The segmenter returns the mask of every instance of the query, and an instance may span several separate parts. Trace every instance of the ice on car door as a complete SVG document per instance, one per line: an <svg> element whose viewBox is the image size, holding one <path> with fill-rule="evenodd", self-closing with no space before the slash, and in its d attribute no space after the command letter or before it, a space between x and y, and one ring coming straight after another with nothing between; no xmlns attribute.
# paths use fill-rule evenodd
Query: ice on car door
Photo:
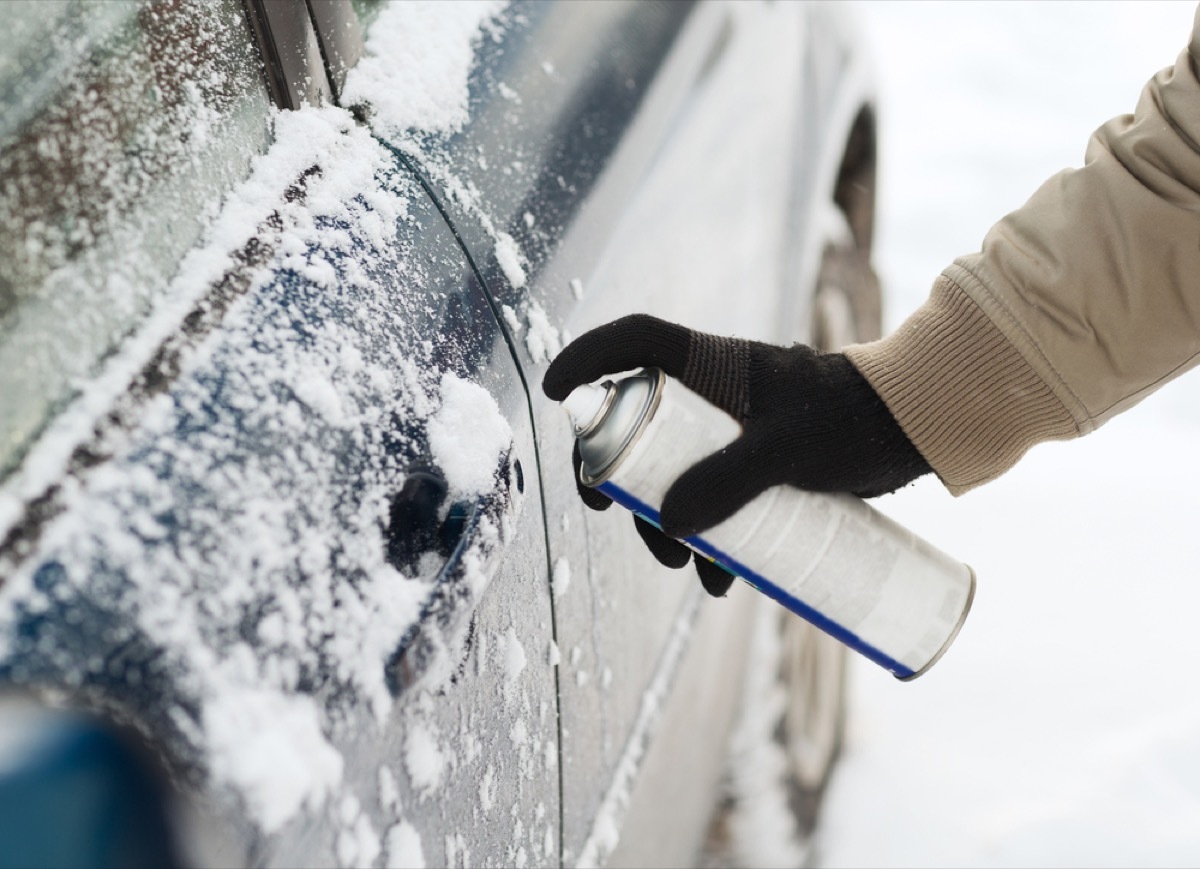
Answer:
<svg viewBox="0 0 1200 869"><path fill-rule="evenodd" d="M367 109L373 127L407 153L448 213L499 308L528 380L540 446L552 570L562 722L564 856L569 863L603 861L619 835L644 847L667 826L679 840L678 850L648 848L619 855L629 862L653 853L667 863L692 860L713 806L745 659L753 600L737 593L723 604L703 606L694 576L663 569L647 554L622 511L588 512L576 496L569 461L571 436L563 413L539 393L545 366L570 333L634 311L645 311L705 329L776 341L796 335L779 314L788 208L795 182L801 9L787 4L513 4L495 17L477 21L467 114L437 136L412 134L382 96ZM686 691L696 686L707 702L703 727L684 725L664 739L656 720L694 711ZM622 828L623 810L632 800L648 799L653 811ZM647 789L639 766L664 774ZM371 105L372 93L366 88L348 95ZM765 46L774 63L758 63Z"/></svg>
<svg viewBox="0 0 1200 869"><path fill-rule="evenodd" d="M366 102L371 125L409 156L445 208L483 276L525 370L537 422L552 561L562 722L564 858L569 863L601 859L596 831L614 838L620 820L612 809L613 793L627 794L637 765L625 762L648 734L641 715L647 697L663 690L685 647L686 629L696 614L694 581L659 568L643 549L624 516L588 514L575 494L570 465L570 434L564 415L541 396L540 379L549 359L569 337L558 326L590 300L593 314L604 309L606 295L592 296L602 258L610 252L611 234L654 161L678 101L703 64L705 46L672 59L678 35L694 16L690 4L516 4L495 18L478 21L466 117L436 137L405 130L402 115L366 86L355 90L352 73L345 97ZM372 34L368 32L367 59L372 57Z"/></svg>
<svg viewBox="0 0 1200 869"><path fill-rule="evenodd" d="M228 860L272 864L370 864L389 846L394 857L447 865L556 862L558 851L558 770L548 590L535 580L546 561L533 441L520 374L461 248L421 187L400 162L345 110L313 107L273 115L273 141L227 198L194 208L209 219L199 245L173 254L163 291L94 370L66 372L83 395L68 407L79 439L58 478L51 466L64 444L30 441L6 486L4 583L0 590L0 683L133 720L162 752L215 823ZM38 473L51 484L27 496Z"/></svg>

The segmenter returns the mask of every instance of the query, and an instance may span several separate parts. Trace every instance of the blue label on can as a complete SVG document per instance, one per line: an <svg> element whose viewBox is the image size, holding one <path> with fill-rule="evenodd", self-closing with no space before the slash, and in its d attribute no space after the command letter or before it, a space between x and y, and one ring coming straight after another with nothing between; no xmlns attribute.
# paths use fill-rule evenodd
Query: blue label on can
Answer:
<svg viewBox="0 0 1200 869"><path fill-rule="evenodd" d="M886 654L798 599L777 585L711 545L698 534L683 540L689 547L705 556L818 628L886 669L898 678L905 679L915 676L915 671ZM606 481L595 488L617 503L661 529L660 515L658 511L610 481Z"/></svg>

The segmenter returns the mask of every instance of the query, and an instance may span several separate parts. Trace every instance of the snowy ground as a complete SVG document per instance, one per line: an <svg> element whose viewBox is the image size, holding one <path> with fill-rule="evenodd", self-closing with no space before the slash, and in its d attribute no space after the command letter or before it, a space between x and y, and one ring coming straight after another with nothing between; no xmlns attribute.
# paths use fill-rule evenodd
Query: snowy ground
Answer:
<svg viewBox="0 0 1200 869"><path fill-rule="evenodd" d="M831 787L818 856L822 866L1197 865L1200 861L1200 696L1193 681L1200 658L1200 531L1200 373L1192 373L1082 442L1038 446L1009 476L956 500L934 483L918 485L878 505L977 570L979 586L973 612L951 652L923 679L903 685L864 661L852 670L852 712L844 762ZM1143 82L1183 49L1195 3L860 3L860 16L876 49L882 90L883 183L879 262L889 293L892 326L923 299L934 276L956 255L976 249L987 227L1060 167L1079 165L1089 132L1110 116L1132 110Z"/></svg>

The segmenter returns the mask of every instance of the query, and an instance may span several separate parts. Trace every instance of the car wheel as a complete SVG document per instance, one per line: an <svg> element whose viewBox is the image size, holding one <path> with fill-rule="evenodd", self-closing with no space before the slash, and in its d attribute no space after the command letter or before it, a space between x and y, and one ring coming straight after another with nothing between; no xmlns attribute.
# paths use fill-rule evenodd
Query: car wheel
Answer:
<svg viewBox="0 0 1200 869"><path fill-rule="evenodd" d="M784 746L788 762L790 801L802 835L809 836L814 828L821 799L841 747L845 721L846 647L801 619L781 610L777 615L781 644L778 678L787 695L778 737ZM867 253L860 249L850 228L826 246L814 301L814 347L834 351L854 342L878 337L881 290Z"/></svg>
<svg viewBox="0 0 1200 869"><path fill-rule="evenodd" d="M706 863L710 866L798 867L811 863L814 832L822 800L841 748L845 725L847 651L842 644L765 598L760 607L749 660L741 722L732 742L726 796L711 828ZM870 264L869 222L849 218L841 203L831 203L824 220L826 242L813 300L812 344L823 351L878 337L882 318L880 284Z"/></svg>

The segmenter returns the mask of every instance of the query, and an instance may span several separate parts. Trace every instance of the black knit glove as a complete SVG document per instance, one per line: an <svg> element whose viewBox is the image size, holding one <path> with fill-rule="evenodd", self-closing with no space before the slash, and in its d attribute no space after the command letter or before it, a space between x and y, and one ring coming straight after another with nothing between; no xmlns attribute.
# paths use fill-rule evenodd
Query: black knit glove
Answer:
<svg viewBox="0 0 1200 869"><path fill-rule="evenodd" d="M619 372L653 365L731 415L744 426L740 438L686 470L667 491L660 513L664 534L638 519L638 529L654 556L669 567L683 567L691 552L674 538L685 538L722 522L766 489L783 483L819 492L849 492L866 498L894 491L932 470L913 446L876 393L847 358L839 353L823 353L800 344L789 348L701 333L645 315L631 315L585 333L565 348L549 367L542 384L546 396L560 402L577 386ZM722 597L733 580L727 573L699 556L694 560L707 592ZM575 450L576 481L586 505L605 510L611 502L602 494L578 483L579 452Z"/></svg>

